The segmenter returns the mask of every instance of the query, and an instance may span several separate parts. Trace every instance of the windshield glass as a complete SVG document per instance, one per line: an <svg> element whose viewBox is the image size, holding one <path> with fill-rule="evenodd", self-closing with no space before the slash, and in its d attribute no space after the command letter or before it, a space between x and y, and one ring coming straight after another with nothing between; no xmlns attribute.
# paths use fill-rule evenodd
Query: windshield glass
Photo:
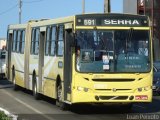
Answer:
<svg viewBox="0 0 160 120"><path fill-rule="evenodd" d="M145 30L135 30L132 29L128 30L80 30L76 32L76 43L77 41L76 50L76 70L80 72L94 72L98 73L105 72L146 72L150 70L150 59L149 48L150 50L149 43L149 31Z"/></svg>

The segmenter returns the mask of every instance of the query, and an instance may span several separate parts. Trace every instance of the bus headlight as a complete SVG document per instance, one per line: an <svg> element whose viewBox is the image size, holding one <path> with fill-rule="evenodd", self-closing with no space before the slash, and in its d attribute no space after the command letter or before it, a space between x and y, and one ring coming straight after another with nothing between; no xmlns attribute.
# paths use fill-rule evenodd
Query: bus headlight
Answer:
<svg viewBox="0 0 160 120"><path fill-rule="evenodd" d="M145 86L147 87L143 87L136 89L139 91L137 92L147 91L151 89L151 87L149 86Z"/></svg>
<svg viewBox="0 0 160 120"><path fill-rule="evenodd" d="M147 91L151 89L151 88L152 87L148 86L143 88L145 89L143 90Z"/></svg>
<svg viewBox="0 0 160 120"><path fill-rule="evenodd" d="M89 88L78 86L77 89L79 91L81 91L88 92Z"/></svg>
<svg viewBox="0 0 160 120"><path fill-rule="evenodd" d="M83 87L78 86L77 89L79 91L83 91Z"/></svg>

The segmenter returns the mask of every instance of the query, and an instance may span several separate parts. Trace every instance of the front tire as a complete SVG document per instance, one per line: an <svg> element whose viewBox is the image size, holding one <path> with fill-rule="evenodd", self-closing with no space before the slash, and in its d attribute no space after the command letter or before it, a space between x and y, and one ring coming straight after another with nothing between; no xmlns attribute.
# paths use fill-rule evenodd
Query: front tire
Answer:
<svg viewBox="0 0 160 120"><path fill-rule="evenodd" d="M60 83L57 87L57 94L56 105L60 107L61 110L67 110L68 109L68 105L67 104L63 102L62 95L63 95L62 92L62 84Z"/></svg>

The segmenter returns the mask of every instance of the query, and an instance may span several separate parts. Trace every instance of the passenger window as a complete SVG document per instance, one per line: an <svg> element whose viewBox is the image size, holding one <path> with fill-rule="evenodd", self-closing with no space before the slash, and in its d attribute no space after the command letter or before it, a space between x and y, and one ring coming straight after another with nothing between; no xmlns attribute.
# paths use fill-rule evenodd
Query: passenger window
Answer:
<svg viewBox="0 0 160 120"><path fill-rule="evenodd" d="M33 53L38 54L39 52L39 29L36 29L35 42L35 52Z"/></svg>
<svg viewBox="0 0 160 120"><path fill-rule="evenodd" d="M21 31L18 31L18 34L16 44L17 47L16 52L20 52L20 47L21 35Z"/></svg>
<svg viewBox="0 0 160 120"><path fill-rule="evenodd" d="M35 33L35 29L32 30L32 34L31 47L31 54L34 54L34 48L35 50L34 43L34 39Z"/></svg>
<svg viewBox="0 0 160 120"><path fill-rule="evenodd" d="M62 26L59 27L58 38L58 54L59 56L63 56L64 48L64 27Z"/></svg>
<svg viewBox="0 0 160 120"><path fill-rule="evenodd" d="M22 40L21 45L21 51L20 49L21 53L24 53L24 49L25 41L25 31L23 29L22 34L22 38L21 42Z"/></svg>
<svg viewBox="0 0 160 120"><path fill-rule="evenodd" d="M45 45L45 55L49 55L49 47L50 35L50 27L47 28L47 33Z"/></svg>
<svg viewBox="0 0 160 120"><path fill-rule="evenodd" d="M16 43L17 35L17 31L15 31L14 30L13 35L12 48L13 53L16 49Z"/></svg>
<svg viewBox="0 0 160 120"><path fill-rule="evenodd" d="M39 29L33 29L32 31L32 35L31 48L31 54L36 54L36 56L39 52Z"/></svg>
<svg viewBox="0 0 160 120"><path fill-rule="evenodd" d="M55 55L55 49L56 35L56 27L54 25L52 28L51 41L51 50L50 55L53 55L51 56Z"/></svg>

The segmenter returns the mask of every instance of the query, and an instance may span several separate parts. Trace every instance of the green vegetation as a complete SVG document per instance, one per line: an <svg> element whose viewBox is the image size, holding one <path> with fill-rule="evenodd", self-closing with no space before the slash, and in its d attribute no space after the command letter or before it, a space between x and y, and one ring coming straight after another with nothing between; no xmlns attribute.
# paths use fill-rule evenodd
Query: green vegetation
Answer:
<svg viewBox="0 0 160 120"><path fill-rule="evenodd" d="M2 111L0 111L0 120L11 120L11 118L10 118Z"/></svg>

